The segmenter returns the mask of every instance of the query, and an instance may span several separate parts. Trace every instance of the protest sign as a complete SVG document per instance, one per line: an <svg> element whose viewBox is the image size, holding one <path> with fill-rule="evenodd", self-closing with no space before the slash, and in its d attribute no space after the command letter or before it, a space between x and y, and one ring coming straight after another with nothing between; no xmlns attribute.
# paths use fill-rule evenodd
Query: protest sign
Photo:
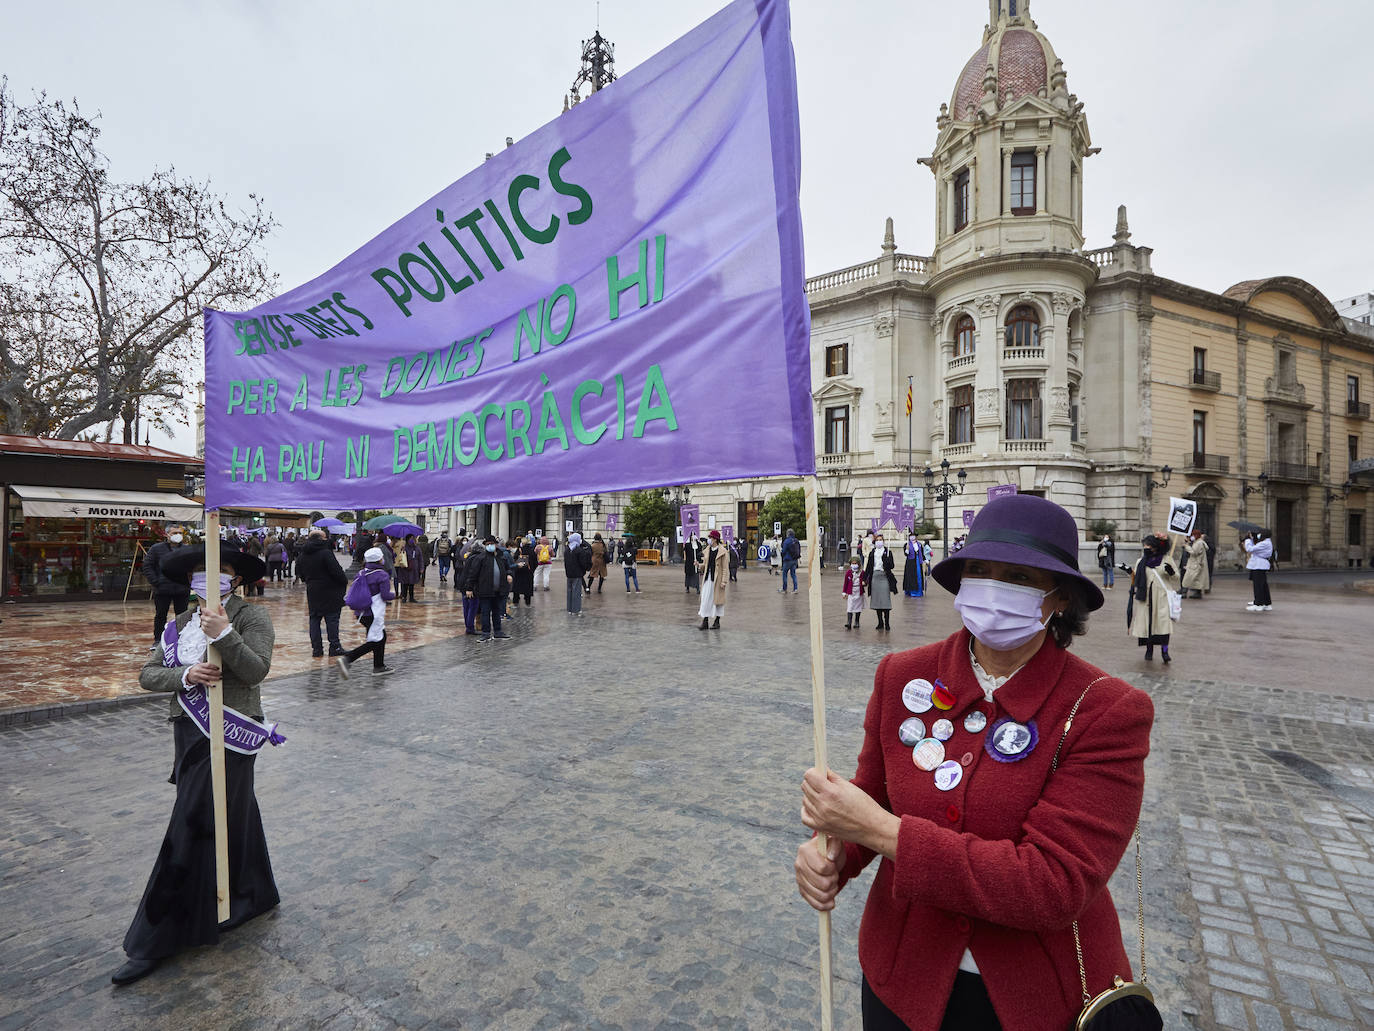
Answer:
<svg viewBox="0 0 1374 1031"><path fill-rule="evenodd" d="M724 524L721 528L722 540L728 545L732 544L734 540L734 526L731 524Z"/></svg>
<svg viewBox="0 0 1374 1031"><path fill-rule="evenodd" d="M880 513L878 524L881 528L890 522L895 528L899 525L903 503L902 492L898 490L882 491Z"/></svg>
<svg viewBox="0 0 1374 1031"><path fill-rule="evenodd" d="M695 504L682 504L680 511L680 519L684 534L689 539L698 535L700 531L699 516L699 506Z"/></svg>
<svg viewBox="0 0 1374 1031"><path fill-rule="evenodd" d="M965 528L971 527L974 521L975 515L975 510L969 509L964 509L962 512L962 521Z"/></svg>
<svg viewBox="0 0 1374 1031"><path fill-rule="evenodd" d="M1170 534L1186 535L1192 533L1197 517L1197 502L1193 500L1171 497L1168 527Z"/></svg>
<svg viewBox="0 0 1374 1031"><path fill-rule="evenodd" d="M1003 484L994 486L987 488L987 498L989 502L996 498L1014 495L1019 492L1016 484Z"/></svg>
<svg viewBox="0 0 1374 1031"><path fill-rule="evenodd" d="M613 533L618 530L619 522L619 515L614 513L613 513L606 516L606 531Z"/></svg>
<svg viewBox="0 0 1374 1031"><path fill-rule="evenodd" d="M247 312L206 311L206 505L330 509L445 505L458 495L475 504L507 500L538 481L545 496L814 471L809 344L799 209L799 140L795 79L786 0L736 0L675 43L447 187L321 276ZM729 375L704 373L728 354Z"/></svg>

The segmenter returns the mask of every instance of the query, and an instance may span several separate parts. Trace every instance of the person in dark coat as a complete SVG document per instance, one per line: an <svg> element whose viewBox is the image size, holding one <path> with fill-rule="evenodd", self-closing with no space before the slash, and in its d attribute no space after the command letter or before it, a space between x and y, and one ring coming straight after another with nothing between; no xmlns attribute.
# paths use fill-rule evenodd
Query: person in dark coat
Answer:
<svg viewBox="0 0 1374 1031"><path fill-rule="evenodd" d="M585 576L590 571L592 552L579 533L574 532L569 535L564 553L565 576L567 577L567 612L582 616L582 598Z"/></svg>
<svg viewBox="0 0 1374 1031"><path fill-rule="evenodd" d="M166 540L156 543L145 552L142 573L152 589L155 609L154 622L154 642L161 639L167 620L169 607L178 616L187 610L190 592L189 585L169 579L162 571L163 564L184 542L184 531L180 525L169 526Z"/></svg>
<svg viewBox="0 0 1374 1031"><path fill-rule="evenodd" d="M510 639L501 628L501 618L504 611L504 598L511 582L510 571L503 557L498 551L496 538L489 534L484 540L481 549L473 552L465 563L463 575L463 587L467 598L478 600L482 641Z"/></svg>
<svg viewBox="0 0 1374 1031"><path fill-rule="evenodd" d="M397 555L403 552L406 558L406 565L396 565L393 574L400 586L400 597L402 601L416 601L415 586L420 580L424 559L422 551L413 534L407 534L396 550Z"/></svg>
<svg viewBox="0 0 1374 1031"><path fill-rule="evenodd" d="M697 564L699 541L693 537L683 545L683 554L685 593L689 593L695 588L700 595L700 579Z"/></svg>
<svg viewBox="0 0 1374 1031"><path fill-rule="evenodd" d="M261 560L212 541L211 568L206 576L204 548L182 549L163 566L164 573L204 599L223 600L222 612L200 607L180 614L164 638L152 649L139 677L140 688L169 695L175 752L171 780L177 790L169 824L143 896L122 944L129 959L111 975L114 985L128 985L152 973L164 960L188 948L217 944L220 934L278 906L279 901L254 788L256 749L286 740L264 721L260 688L271 667L275 635L267 607L248 603L232 594L236 586L261 579L267 569ZM217 680L222 682L227 730L261 729L254 751L240 750L248 739L238 735L225 757L230 917L223 924L217 920L216 867L210 749L207 731L189 715L196 707L179 699ZM207 642L217 646L219 666L207 663Z"/></svg>
<svg viewBox="0 0 1374 1031"><path fill-rule="evenodd" d="M531 606L534 587L535 546L526 540L514 540L509 547L513 561L510 569L511 575L511 593L514 605L518 605L522 596L527 607Z"/></svg>
<svg viewBox="0 0 1374 1031"><path fill-rule="evenodd" d="M329 644L329 656L338 656L344 653L339 636L339 622L348 579L335 557L324 529L313 529L299 553L296 566L297 575L306 583L308 615L308 628L312 649L312 656L318 658L324 655L320 624L323 619Z"/></svg>

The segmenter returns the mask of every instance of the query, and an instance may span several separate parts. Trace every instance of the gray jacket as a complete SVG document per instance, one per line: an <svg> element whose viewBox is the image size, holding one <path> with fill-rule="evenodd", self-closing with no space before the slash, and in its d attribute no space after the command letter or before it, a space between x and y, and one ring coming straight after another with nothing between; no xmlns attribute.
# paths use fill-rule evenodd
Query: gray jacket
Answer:
<svg viewBox="0 0 1374 1031"><path fill-rule="evenodd" d="M224 604L231 626L229 633L217 643L223 676L224 704L246 715L262 721L260 686L270 670L275 637L270 615L265 607L248 603L232 595ZM143 690L171 693L171 715L178 716L183 712L174 695L182 689L182 678L187 666L164 667L162 646L160 641L152 648L148 659L140 673L139 682ZM178 630L186 627L194 608L178 616L176 622Z"/></svg>

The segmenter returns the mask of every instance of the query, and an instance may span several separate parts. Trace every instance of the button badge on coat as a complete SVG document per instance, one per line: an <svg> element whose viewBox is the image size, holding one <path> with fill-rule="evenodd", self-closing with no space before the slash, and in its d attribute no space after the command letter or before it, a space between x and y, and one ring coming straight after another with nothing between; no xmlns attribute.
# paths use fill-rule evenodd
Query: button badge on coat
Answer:
<svg viewBox="0 0 1374 1031"><path fill-rule="evenodd" d="M950 689L937 679L932 691L932 701L935 707L942 710L950 710L955 703L955 696Z"/></svg>
<svg viewBox="0 0 1374 1031"><path fill-rule="evenodd" d="M945 751L942 743L932 738L926 738L917 745L913 751L913 762L920 769L927 772L933 771L944 761Z"/></svg>
<svg viewBox="0 0 1374 1031"><path fill-rule="evenodd" d="M922 720L913 716L903 721L899 728L899 738L904 746L913 747L926 737L926 729Z"/></svg>
<svg viewBox="0 0 1374 1031"><path fill-rule="evenodd" d="M999 762L1014 762L1023 759L1033 751L1038 742L1038 732L1035 721L1030 721L1026 724L1019 723L1007 717L995 721L984 739L984 748L989 756Z"/></svg>
<svg viewBox="0 0 1374 1031"><path fill-rule="evenodd" d="M961 782L963 775L963 768L957 761L949 760L940 764L934 771L934 779L937 788L942 791L950 791Z"/></svg>
<svg viewBox="0 0 1374 1031"><path fill-rule="evenodd" d="M917 678L908 682L903 689L903 701L907 709L912 712L918 714L926 712L932 707L932 696L935 688L929 681L922 678Z"/></svg>
<svg viewBox="0 0 1374 1031"><path fill-rule="evenodd" d="M948 741L953 736L954 730L953 723L947 719L939 719L933 725L931 731L931 736L942 742Z"/></svg>
<svg viewBox="0 0 1374 1031"><path fill-rule="evenodd" d="M987 714L980 709L974 709L967 713L964 718L963 723L964 729L970 733L978 733L985 729L987 725Z"/></svg>

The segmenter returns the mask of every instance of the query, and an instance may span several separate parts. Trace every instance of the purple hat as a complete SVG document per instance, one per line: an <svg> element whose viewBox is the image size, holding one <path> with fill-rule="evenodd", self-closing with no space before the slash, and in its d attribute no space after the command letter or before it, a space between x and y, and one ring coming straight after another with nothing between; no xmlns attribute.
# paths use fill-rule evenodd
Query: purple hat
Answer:
<svg viewBox="0 0 1374 1031"><path fill-rule="evenodd" d="M957 594L964 561L977 559L1026 565L1080 581L1090 612L1104 605L1104 596L1096 584L1080 572L1077 558L1079 535L1075 520L1063 507L1028 493L995 498L982 509L966 536L966 543L957 553L935 565L930 574L947 590Z"/></svg>

